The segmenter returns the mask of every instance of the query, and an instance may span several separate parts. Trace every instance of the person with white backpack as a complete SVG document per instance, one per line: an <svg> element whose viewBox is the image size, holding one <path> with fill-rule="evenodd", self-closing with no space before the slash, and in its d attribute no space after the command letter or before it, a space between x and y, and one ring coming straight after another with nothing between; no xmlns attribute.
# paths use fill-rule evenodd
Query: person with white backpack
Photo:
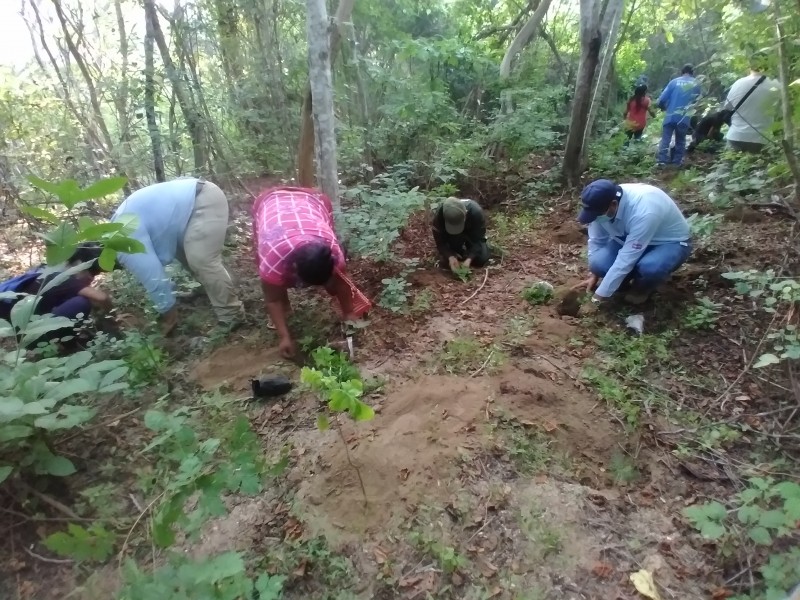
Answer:
<svg viewBox="0 0 800 600"><path fill-rule="evenodd" d="M769 58L761 52L750 58L750 74L739 79L733 85L728 93L725 109L732 111L726 138L729 147L733 150L742 152L757 153L761 152L770 140L770 133L779 99L779 82L764 75Z"/></svg>

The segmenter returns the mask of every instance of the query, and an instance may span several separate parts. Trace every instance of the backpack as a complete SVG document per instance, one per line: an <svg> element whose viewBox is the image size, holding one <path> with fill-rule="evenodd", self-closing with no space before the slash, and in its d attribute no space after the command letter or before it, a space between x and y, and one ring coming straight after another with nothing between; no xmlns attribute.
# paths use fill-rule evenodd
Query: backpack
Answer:
<svg viewBox="0 0 800 600"><path fill-rule="evenodd" d="M5 292L17 292L31 282L39 278L43 271L43 267L38 267L0 283L0 293ZM12 302L15 300L9 299L3 299L2 302Z"/></svg>

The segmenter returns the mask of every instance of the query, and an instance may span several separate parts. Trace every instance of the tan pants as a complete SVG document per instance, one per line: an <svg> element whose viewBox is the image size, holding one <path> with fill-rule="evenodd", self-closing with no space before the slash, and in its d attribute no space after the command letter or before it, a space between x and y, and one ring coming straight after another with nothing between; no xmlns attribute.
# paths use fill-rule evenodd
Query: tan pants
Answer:
<svg viewBox="0 0 800 600"><path fill-rule="evenodd" d="M212 182L200 182L193 211L188 222L184 236L183 255L179 252L179 258L203 286L219 321L228 324L243 313L242 305L235 292L231 278L222 262L222 254L228 223L229 206L224 192Z"/></svg>

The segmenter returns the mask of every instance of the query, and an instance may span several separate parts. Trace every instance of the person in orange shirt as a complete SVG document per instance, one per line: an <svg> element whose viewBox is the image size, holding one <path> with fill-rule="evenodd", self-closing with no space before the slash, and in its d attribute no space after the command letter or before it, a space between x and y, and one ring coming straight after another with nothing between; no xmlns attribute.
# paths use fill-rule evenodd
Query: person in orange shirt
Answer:
<svg viewBox="0 0 800 600"><path fill-rule="evenodd" d="M631 139L640 140L647 123L647 117L648 111L652 118L656 116L655 112L651 107L651 100L647 94L647 85L641 84L635 87L633 96L628 101L623 116L625 120L625 130L627 138L625 145L626 146L630 143Z"/></svg>

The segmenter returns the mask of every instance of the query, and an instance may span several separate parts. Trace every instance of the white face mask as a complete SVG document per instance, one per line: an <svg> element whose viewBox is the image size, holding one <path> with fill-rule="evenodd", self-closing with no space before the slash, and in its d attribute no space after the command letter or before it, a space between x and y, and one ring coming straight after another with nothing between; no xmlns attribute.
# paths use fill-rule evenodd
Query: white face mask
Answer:
<svg viewBox="0 0 800 600"><path fill-rule="evenodd" d="M595 220L595 222L599 224L608 223L611 221L611 217L605 214L598 216Z"/></svg>

